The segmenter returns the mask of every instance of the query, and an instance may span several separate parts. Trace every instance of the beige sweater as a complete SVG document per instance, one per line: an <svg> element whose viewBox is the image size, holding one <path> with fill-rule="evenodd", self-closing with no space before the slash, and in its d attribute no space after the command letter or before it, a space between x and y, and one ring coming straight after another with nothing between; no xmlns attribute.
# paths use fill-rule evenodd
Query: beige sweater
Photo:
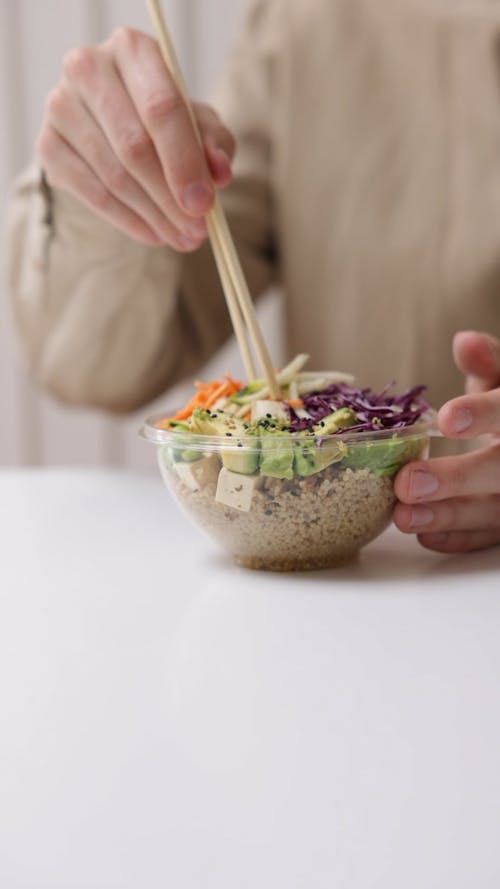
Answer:
<svg viewBox="0 0 500 889"><path fill-rule="evenodd" d="M500 3L486 0L260 0L252 5L241 39L230 59L215 104L239 140L234 182L225 196L225 204L253 295L257 296L273 281L281 281L286 295L286 341L290 357L299 350L311 353L311 366L341 368L353 372L360 384L380 387L395 377L400 388L425 381L435 405L462 391L462 380L451 359L451 337L457 329L476 328L500 335ZM39 174L33 168L17 182L11 202L9 279L16 321L34 377L64 401L121 409L138 407L196 369L228 335L230 327L209 246L182 260L169 249L139 246L98 219L69 196L41 189Z"/></svg>

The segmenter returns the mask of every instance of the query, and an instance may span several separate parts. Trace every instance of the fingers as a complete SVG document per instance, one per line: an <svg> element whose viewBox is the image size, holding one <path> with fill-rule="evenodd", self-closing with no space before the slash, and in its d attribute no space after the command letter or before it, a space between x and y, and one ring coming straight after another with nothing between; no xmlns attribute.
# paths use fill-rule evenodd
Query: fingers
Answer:
<svg viewBox="0 0 500 889"><path fill-rule="evenodd" d="M449 401L438 412L438 426L443 435L449 438L469 438L500 433L500 347L500 341L486 334L471 332L461 332L454 337L454 355L457 365L467 376L466 388L469 394Z"/></svg>
<svg viewBox="0 0 500 889"><path fill-rule="evenodd" d="M219 149L223 152L230 164L234 158L236 147L235 139L229 130L224 126L215 110L211 107L202 103L194 103L195 112L199 128L206 148L217 151Z"/></svg>
<svg viewBox="0 0 500 889"><path fill-rule="evenodd" d="M416 534L421 545L429 549L445 553L453 553L466 552L486 548L500 544L500 495L482 497L458 498L437 502L412 505L397 503L393 516L395 524L403 533Z"/></svg>
<svg viewBox="0 0 500 889"><path fill-rule="evenodd" d="M465 531L445 533L429 534L422 534L418 535L418 540L423 547L438 552L451 554L454 553L464 553L489 548L500 544L500 529L481 531Z"/></svg>
<svg viewBox="0 0 500 889"><path fill-rule="evenodd" d="M182 250L185 245L180 234L140 185L128 172L115 155L104 134L84 105L76 97L72 96L70 90L62 86L52 92L47 102L47 111L52 127L73 150L85 157L88 165L97 176L106 189L145 221L156 234L160 242L168 242ZM53 162L51 155L45 159L46 172L50 179Z"/></svg>
<svg viewBox="0 0 500 889"><path fill-rule="evenodd" d="M99 205L99 214L127 232L137 231L151 243L167 242L180 251L199 247L208 232L204 216L213 203L216 188L224 188L231 181L231 163L234 152L234 140L213 110L203 105L193 105L201 136L199 144L187 109L163 62L156 42L146 35L130 29L118 29L104 45L73 50L65 58L63 80L49 97L38 143L38 154L50 182L70 192L94 209Z"/></svg>
<svg viewBox="0 0 500 889"><path fill-rule="evenodd" d="M62 188L76 196L101 217L128 235L143 243L158 247L163 242L143 219L112 195L93 172L55 130L46 127L38 142L38 154L46 170L50 170L50 159L57 156L57 163L47 175L50 185L56 188Z"/></svg>
<svg viewBox="0 0 500 889"><path fill-rule="evenodd" d="M486 391L500 385L500 341L491 335L472 331L462 331L455 335L453 345L454 358L458 367L466 376L466 391L471 392L477 392Z"/></svg>
<svg viewBox="0 0 500 889"><path fill-rule="evenodd" d="M223 188L228 185L232 177L231 163L235 153L235 141L231 133L224 127L215 111L208 106L201 104L195 104L195 113L205 149L205 155L212 178L217 188Z"/></svg>
<svg viewBox="0 0 500 889"><path fill-rule="evenodd" d="M225 150L217 148L206 147L205 150L207 161L214 183L218 189L223 189L231 182L232 176L231 166L229 158Z"/></svg>
<svg viewBox="0 0 500 889"><path fill-rule="evenodd" d="M500 493L500 444L495 445L456 457L444 457L422 462L413 462L402 468L395 479L395 493L399 500L408 504L431 503L457 497L479 496Z"/></svg>
<svg viewBox="0 0 500 889"><path fill-rule="evenodd" d="M101 52L82 55L84 51L79 50L74 54L69 54L65 63L65 72L72 86L101 128L116 158L157 205L176 230L185 237L194 239L203 237L205 233L204 221L189 220L176 204L167 184L151 138L142 124L135 107L121 80L109 54Z"/></svg>
<svg viewBox="0 0 500 889"><path fill-rule="evenodd" d="M394 509L394 522L400 530L406 533L416 533L421 544L426 547L441 552L464 552L496 545L500 540L500 444L467 455L412 463L402 468L395 481L395 491L400 501Z"/></svg>
<svg viewBox="0 0 500 889"><path fill-rule="evenodd" d="M394 520L399 529L406 533L425 533L425 535L446 532L477 530L500 530L500 494L483 497L458 498L432 503L410 505L401 503L397 504L394 513Z"/></svg>
<svg viewBox="0 0 500 889"><path fill-rule="evenodd" d="M113 37L117 68L145 129L153 143L165 179L177 206L189 216L198 217L205 215L212 206L214 198L214 188L203 150L199 144L186 106L175 84L166 69L157 43L130 29L120 29Z"/></svg>
<svg viewBox="0 0 500 889"><path fill-rule="evenodd" d="M500 544L500 444L494 444L466 455L411 463L401 469L395 481L395 492L399 500L394 511L394 522L404 533L416 533L421 544L427 548L442 552L465 552ZM457 334L454 339L454 355L457 365L467 376L467 395L451 400L442 407L438 415L439 430L448 438L467 438L500 434L500 387L500 353L500 341L489 335L470 331Z"/></svg>
<svg viewBox="0 0 500 889"><path fill-rule="evenodd" d="M440 430L446 437L455 438L468 438L488 434L500 434L500 389L493 389L492 391L484 392L475 395L471 394L454 399L443 406L438 413L438 425Z"/></svg>

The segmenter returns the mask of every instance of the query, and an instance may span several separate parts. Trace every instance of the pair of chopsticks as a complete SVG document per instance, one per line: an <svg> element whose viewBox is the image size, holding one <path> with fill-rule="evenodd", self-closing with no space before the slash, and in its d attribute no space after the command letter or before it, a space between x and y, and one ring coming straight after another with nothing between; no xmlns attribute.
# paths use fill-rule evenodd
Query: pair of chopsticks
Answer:
<svg viewBox="0 0 500 889"><path fill-rule="evenodd" d="M272 398L280 399L281 395L267 347L258 323L254 307L229 228L225 214L217 194L214 205L206 217L207 227L211 244L233 327L249 382L254 380L257 375L249 344L249 340L258 359ZM197 139L202 147L202 140L172 40L165 21L159 0L147 0L147 4L164 62L185 101Z"/></svg>

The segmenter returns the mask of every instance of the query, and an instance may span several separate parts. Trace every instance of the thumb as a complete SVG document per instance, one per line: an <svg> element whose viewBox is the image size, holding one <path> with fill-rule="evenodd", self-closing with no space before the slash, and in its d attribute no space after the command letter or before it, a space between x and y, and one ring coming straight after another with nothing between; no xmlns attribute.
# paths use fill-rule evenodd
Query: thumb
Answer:
<svg viewBox="0 0 500 889"><path fill-rule="evenodd" d="M466 376L466 391L472 393L488 391L500 385L500 340L489 334L472 331L461 331L455 335L453 342L453 353L456 365Z"/></svg>

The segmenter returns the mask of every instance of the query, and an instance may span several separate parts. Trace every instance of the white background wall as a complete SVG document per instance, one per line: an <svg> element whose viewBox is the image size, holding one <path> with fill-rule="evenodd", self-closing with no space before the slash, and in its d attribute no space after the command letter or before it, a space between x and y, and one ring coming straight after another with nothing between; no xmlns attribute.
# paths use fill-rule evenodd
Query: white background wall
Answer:
<svg viewBox="0 0 500 889"><path fill-rule="evenodd" d="M127 24L151 31L144 0L0 0L0 199L4 210L11 179L32 159L32 148L41 118L45 95L59 78L62 56L72 46L101 41L116 25ZM0 295L0 464L89 464L122 465L138 468L152 467L154 461L149 447L137 438L136 430L144 413L160 410L167 399L163 398L143 411L124 419L115 419L95 412L69 409L58 405L34 389L26 378L10 321L8 302L2 280ZM164 0L164 8L192 94L204 99L208 97L227 47L236 32L247 0ZM240 365L234 347L230 346L215 358L208 372L238 371ZM272 299L263 308L261 317L267 331L277 329L277 304ZM185 390L178 389L167 397L170 406L184 397ZM270 341L275 356L280 344Z"/></svg>

